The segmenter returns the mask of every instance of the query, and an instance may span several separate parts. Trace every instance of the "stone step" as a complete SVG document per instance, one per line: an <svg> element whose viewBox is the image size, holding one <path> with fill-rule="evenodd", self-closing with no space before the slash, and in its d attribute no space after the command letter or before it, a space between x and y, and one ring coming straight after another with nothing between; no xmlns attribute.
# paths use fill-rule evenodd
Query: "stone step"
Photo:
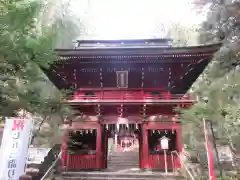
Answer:
<svg viewBox="0 0 240 180"><path fill-rule="evenodd" d="M140 163L138 162L121 162L123 163L117 162L108 162L109 167L111 165L137 165Z"/></svg>
<svg viewBox="0 0 240 180"><path fill-rule="evenodd" d="M127 152L121 153L122 152L118 153L115 153L111 154L111 156L116 157L131 157L129 156L133 157L132 156L134 157L138 157L139 155L139 153L135 152L130 152L132 153Z"/></svg>
<svg viewBox="0 0 240 180"><path fill-rule="evenodd" d="M112 154L108 161L108 169L115 171L120 171L133 168L138 168L139 166L139 153L134 151L135 152L131 151L127 152L116 152Z"/></svg>
<svg viewBox="0 0 240 180"><path fill-rule="evenodd" d="M139 162L139 159L129 159L125 160L117 159L111 159L107 162L111 163L112 162L116 162L121 163L119 162L125 163L138 162Z"/></svg>
<svg viewBox="0 0 240 180"><path fill-rule="evenodd" d="M180 176L176 176L172 174L170 174L167 176L164 175L166 174L159 172L144 172L138 171L134 173L132 173L121 171L123 172L73 172L63 173L62 175L63 179L67 178L69 180L112 180L138 180L158 180L162 179L169 180L184 179Z"/></svg>
<svg viewBox="0 0 240 180"><path fill-rule="evenodd" d="M109 161L114 161L127 162L125 161L129 162L134 161L139 161L139 158L132 158L124 159L114 158L110 158Z"/></svg>
<svg viewBox="0 0 240 180"><path fill-rule="evenodd" d="M134 153L132 154L124 154L126 155L122 154L124 155L120 154L121 155L117 154L111 154L111 156L116 157L139 157L139 154Z"/></svg>
<svg viewBox="0 0 240 180"><path fill-rule="evenodd" d="M139 164L139 161L134 161L124 162L114 161L110 161L109 160L108 165L121 164Z"/></svg>
<svg viewBox="0 0 240 180"><path fill-rule="evenodd" d="M139 162L138 158L137 160L125 160L127 161L119 160L109 160L108 163L113 163L111 162L116 163L130 163L135 162L139 163Z"/></svg>
<svg viewBox="0 0 240 180"><path fill-rule="evenodd" d="M123 161L128 160L137 160L140 158L138 157L122 157L124 158L118 157L109 157L109 159L114 160L125 160Z"/></svg>
<svg viewBox="0 0 240 180"><path fill-rule="evenodd" d="M107 168L109 172L110 170L114 172L122 171L125 170L123 171L130 169L139 168L139 165L134 165L136 166L111 166Z"/></svg>
<svg viewBox="0 0 240 180"><path fill-rule="evenodd" d="M175 180L179 179L180 180L184 180L184 178L180 177L182 178L174 177L159 177L153 178L149 177L146 179L147 178L131 177L132 178L124 177L67 177L67 180ZM61 178L63 177L59 178L54 178L57 180L65 180L65 178Z"/></svg>
<svg viewBox="0 0 240 180"><path fill-rule="evenodd" d="M139 163L140 162L136 162L124 163L120 163L117 162L113 163L108 163L108 167L113 166L136 166L137 165L138 167Z"/></svg>
<svg viewBox="0 0 240 180"><path fill-rule="evenodd" d="M112 152L112 154L120 155L129 154L139 154L139 151L126 151L124 152Z"/></svg>
<svg viewBox="0 0 240 180"><path fill-rule="evenodd" d="M111 155L111 158L117 158L121 159L124 158L122 159L135 158L139 158L139 155L131 155L121 156L115 155Z"/></svg>
<svg viewBox="0 0 240 180"><path fill-rule="evenodd" d="M109 158L114 159L124 160L133 159L139 159L139 157L128 156L126 157L112 156Z"/></svg>

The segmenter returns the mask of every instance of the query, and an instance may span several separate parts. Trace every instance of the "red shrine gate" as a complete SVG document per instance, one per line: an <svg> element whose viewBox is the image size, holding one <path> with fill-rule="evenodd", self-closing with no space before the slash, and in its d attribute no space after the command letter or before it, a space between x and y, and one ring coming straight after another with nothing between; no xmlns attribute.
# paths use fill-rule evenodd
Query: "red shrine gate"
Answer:
<svg viewBox="0 0 240 180"><path fill-rule="evenodd" d="M44 70L48 76L59 89L73 89L73 96L65 102L74 108L77 111L76 118L67 121L68 126L62 146L62 165L70 170L91 169L103 169L108 167L108 152L112 147L117 154L123 151L130 151L137 148L139 156L139 167L146 169L164 169L164 156L160 144L161 137L165 136L169 138L169 149L167 153L168 169L180 168L180 164L179 157L171 157L171 151L177 151L181 154L182 149L181 132L181 124L174 109L179 106L184 107L190 106L196 101L188 95L186 93L193 83L202 72L211 59L214 52L218 50L220 44L198 47L191 47L173 48L170 46L171 40L156 39L151 40L99 41L79 41L77 49L66 49L56 50L60 61L53 66L50 71Z"/></svg>

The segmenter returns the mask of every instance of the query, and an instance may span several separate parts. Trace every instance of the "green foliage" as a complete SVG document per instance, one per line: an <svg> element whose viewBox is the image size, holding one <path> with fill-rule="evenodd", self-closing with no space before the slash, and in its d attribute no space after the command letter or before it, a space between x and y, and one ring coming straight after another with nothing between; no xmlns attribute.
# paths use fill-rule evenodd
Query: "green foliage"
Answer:
<svg viewBox="0 0 240 180"><path fill-rule="evenodd" d="M217 143L225 143L234 139L235 143L240 143L238 139L232 137L240 137L239 125L240 121L239 117L240 105L239 97L240 91L240 73L238 69L240 62L239 54L240 50L240 46L239 42L240 34L239 24L240 20L240 16L239 12L240 8L239 2L235 1L225 1L203 0L195 0L196 9L202 12L207 10L207 20L201 25L199 40L201 44L210 44L222 41L223 44L219 51L213 57L212 61L201 76L194 85L194 93L201 98L206 96L209 102L205 103L201 100L191 108L187 110L179 110L182 114L182 121L191 121L195 124L201 124L201 119L204 118L212 121L217 134ZM193 131L203 131L193 126ZM196 133L197 138L200 138L200 133Z"/></svg>
<svg viewBox="0 0 240 180"><path fill-rule="evenodd" d="M74 15L70 10L70 5L72 5L72 1L70 0L47 0L46 2L46 6L44 7L42 17L40 22L41 26L51 25L57 22L57 21L60 22L61 26L61 34L60 38L55 39L57 40L55 48L74 48L76 40L80 36L82 31L83 31L82 27L82 23L79 18ZM51 14L51 16L48 15Z"/></svg>
<svg viewBox="0 0 240 180"><path fill-rule="evenodd" d="M223 138L240 135L239 126L240 121L239 116L240 109L238 100L239 98L239 90L240 88L238 83L239 79L239 73L228 73L227 82L225 78L219 79L211 84L208 89L204 89L199 93L209 99L207 103L200 101L192 106L191 108L187 109L177 109L181 114L182 121L185 123L191 122L197 125L192 127L196 134L194 135L199 135L200 140L202 128L198 128L201 126L203 117L204 118L212 121L215 128L217 128L218 138ZM200 131L198 134L196 132Z"/></svg>
<svg viewBox="0 0 240 180"><path fill-rule="evenodd" d="M73 113L67 106L66 106L61 103L61 101L63 94L57 91L42 72L41 68L49 68L52 63L57 59L54 50L58 46L59 42L66 34L67 29L65 22L62 18L57 18L50 24L42 24L42 15L44 7L44 1L34 0L29 1L21 0L13 0L9 1L1 1L0 36L0 42L1 46L0 51L0 117L15 116L16 114L22 108L33 115L42 117L37 123L39 127L37 131L41 130L41 126L45 123L49 123L53 129L50 128L49 133L45 132L45 135L53 133L59 129L59 124L63 123L63 118ZM50 91L55 92L50 95L46 94Z"/></svg>
<svg viewBox="0 0 240 180"><path fill-rule="evenodd" d="M56 58L53 50L56 45L56 39L59 37L57 31L61 32L60 25L56 23L50 27L46 27L42 28L40 33L37 32L38 28L36 23L43 6L40 1L29 1L19 0L17 1L7 1L4 5L5 13L1 14L0 23L1 27L0 34L0 41L1 45L0 52L0 85L2 105L1 108L1 115L8 116L12 114L14 110L23 109L32 112L37 112L42 104L48 103L46 99L42 102L42 98L40 95L40 89L36 88L35 84L39 81L43 81L44 79L43 73L39 67L48 67Z"/></svg>
<svg viewBox="0 0 240 180"><path fill-rule="evenodd" d="M225 1L203 0L195 0L196 8L198 10L201 12L207 11L207 19L202 25L200 32L199 40L201 44L208 44L215 43L220 41L223 42L223 46L220 50L215 56L214 61L216 61L211 69L213 69L209 75L213 78L217 78L223 76L239 65L239 56L240 46L239 42L240 34L240 6L238 1Z"/></svg>
<svg viewBox="0 0 240 180"><path fill-rule="evenodd" d="M168 27L166 37L168 38L172 38L173 40L173 46L175 47L192 46L196 45L197 43L198 31L197 27L193 26L185 26L180 23L171 23L169 29Z"/></svg>
<svg viewBox="0 0 240 180"><path fill-rule="evenodd" d="M163 38L163 37L172 39L173 41L173 45L174 47L193 46L197 44L198 32L198 28L195 26L186 26L180 23L172 22L168 22L170 23L164 24L160 23L160 24L157 23L152 34L151 38Z"/></svg>
<svg viewBox="0 0 240 180"><path fill-rule="evenodd" d="M212 0L195 0L196 8L201 12L207 9L208 10L207 15L207 21L204 22L201 30L202 36L200 36L200 41L203 43L212 43L220 40L226 42L235 42L239 41L240 33L239 25L240 19L240 13L239 15L240 6L238 1L230 1L222 0L218 1Z"/></svg>

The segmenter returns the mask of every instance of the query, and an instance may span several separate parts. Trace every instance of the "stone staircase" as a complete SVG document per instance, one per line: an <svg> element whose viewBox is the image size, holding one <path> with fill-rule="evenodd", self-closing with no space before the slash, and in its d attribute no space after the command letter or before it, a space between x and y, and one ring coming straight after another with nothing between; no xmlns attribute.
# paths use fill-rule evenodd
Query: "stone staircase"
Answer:
<svg viewBox="0 0 240 180"><path fill-rule="evenodd" d="M100 171L89 171L69 172L65 172L60 175L55 177L55 180L174 180L178 179L181 180L185 179L181 176L170 173L166 176L163 172L157 172L141 170L139 167L139 152L137 147L128 151L120 152L113 148L109 156L108 161L108 165L107 169Z"/></svg>
<svg viewBox="0 0 240 180"><path fill-rule="evenodd" d="M108 169L106 170L113 172L118 172L127 170L132 169L138 170L139 168L139 154L138 150L134 150L134 151L117 152L113 152L109 158L108 163Z"/></svg>
<svg viewBox="0 0 240 180"><path fill-rule="evenodd" d="M132 172L128 171L128 172L85 172L73 172L63 173L62 176L56 177L55 176L55 180L100 180L183 180L185 179L181 176L176 176L172 174L165 176L164 173L158 172L151 172L143 171L137 170L139 171Z"/></svg>
<svg viewBox="0 0 240 180"><path fill-rule="evenodd" d="M179 179L183 180L184 178L181 176L174 175L173 173L170 173L166 176L164 173L160 172L144 171L139 168L139 153L137 149L132 151L118 152L112 152L111 156L109 158L108 163L108 167L107 169L102 171L78 172L66 172L61 174L61 176L55 177L55 180L89 180L163 180L161 179L168 180L174 180Z"/></svg>

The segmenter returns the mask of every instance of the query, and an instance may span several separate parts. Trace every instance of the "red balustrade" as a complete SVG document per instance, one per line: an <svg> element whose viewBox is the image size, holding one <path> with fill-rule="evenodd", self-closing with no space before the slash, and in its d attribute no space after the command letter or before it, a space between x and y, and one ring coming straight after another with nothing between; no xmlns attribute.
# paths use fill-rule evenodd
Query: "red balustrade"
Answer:
<svg viewBox="0 0 240 180"><path fill-rule="evenodd" d="M148 168L153 169L165 169L165 164L164 155L149 155L148 158ZM167 155L167 166L169 170L172 170L174 165L174 168L180 168L179 160L178 157L174 156L173 157L173 163L172 161L172 157L171 155Z"/></svg>
<svg viewBox="0 0 240 180"><path fill-rule="evenodd" d="M73 155L68 155L67 166L68 169L97 169L101 167L98 167L97 162L96 164L97 160L96 155L85 155L75 154L71 154Z"/></svg>
<svg viewBox="0 0 240 180"><path fill-rule="evenodd" d="M79 89L74 95L71 100L189 100L193 99L188 94L182 95L184 94L172 94L169 92L160 91L159 89L145 89L141 90L137 89ZM159 94L155 95L151 92L158 90Z"/></svg>

